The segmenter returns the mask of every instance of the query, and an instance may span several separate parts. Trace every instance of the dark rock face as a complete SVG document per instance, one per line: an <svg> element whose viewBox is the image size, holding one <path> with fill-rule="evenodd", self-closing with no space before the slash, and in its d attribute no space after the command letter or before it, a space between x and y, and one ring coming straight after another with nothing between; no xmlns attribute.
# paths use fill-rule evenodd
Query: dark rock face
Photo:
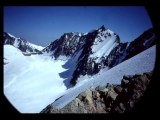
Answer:
<svg viewBox="0 0 160 120"><path fill-rule="evenodd" d="M111 68L124 61L130 58L147 49L155 44L155 38L156 40L155 34L153 29L150 29L146 31L141 35L133 41L129 43L121 43L113 49L106 59L105 61L105 65L109 67L110 68Z"/></svg>
<svg viewBox="0 0 160 120"><path fill-rule="evenodd" d="M73 74L73 79L72 77L71 83L75 85L76 83L76 81L80 74L81 75L87 75L85 74L92 75L98 73L100 70L101 69L105 67L108 67L109 69L130 58L134 56L147 49L155 44L155 37L154 30L152 29L150 29L146 31L140 36L132 42L130 43L120 43L120 40L118 35L116 40L118 45L112 50L108 56L102 56L101 61L98 63L95 62L94 59L90 59L90 57L88 57L92 54L90 48L91 48L93 44L92 39L94 39L95 35L94 37L90 37L92 38L89 45L88 43L86 46L86 48L84 48L82 53L80 57L78 58L83 58L78 63L77 68ZM96 32L94 35L97 34Z"/></svg>
<svg viewBox="0 0 160 120"><path fill-rule="evenodd" d="M125 76L123 77L121 85L112 85L108 84L107 86L99 86L95 88L88 89L80 94L72 101L64 107L61 109L52 108L51 106L49 107L48 107L41 112L46 113L125 113L130 111L139 100L141 96L143 96L148 86L151 79L152 73L153 72L148 72L150 73L145 73L141 75L127 76Z"/></svg>
<svg viewBox="0 0 160 120"><path fill-rule="evenodd" d="M111 68L122 62L124 60L127 53L126 51L127 47L129 44L130 43L120 43L119 45L114 48L105 60L105 65L109 67L110 68Z"/></svg>
<svg viewBox="0 0 160 120"><path fill-rule="evenodd" d="M74 77L71 80L71 82L74 86L76 83L77 78L81 75L87 75L85 74L92 75L93 75L99 72L100 70L104 65L105 56L101 56L100 58L95 58L90 56L93 54L92 48L95 44L95 40L102 35L106 37L106 38L110 36L109 35L111 36L111 35L109 32L105 32L108 30L103 26L98 29L89 33L86 35L85 36L85 43L82 47L83 50L78 60L77 66L72 76ZM114 33L114 35L112 35L112 36L116 36L116 39L112 40L115 41L113 42L119 44L119 36ZM94 61L96 61L96 59L100 59L100 61L98 63ZM103 41L99 41L99 45L101 42ZM102 40L101 38L100 40Z"/></svg>
<svg viewBox="0 0 160 120"><path fill-rule="evenodd" d="M13 45L15 40L14 38L10 36L5 32L4 31L3 36L4 44L8 44Z"/></svg>
<svg viewBox="0 0 160 120"><path fill-rule="evenodd" d="M4 45L9 44L7 45L12 45L17 48L21 50L23 52L35 52L39 53L40 51L28 45L28 43L25 39L21 38L16 38L12 36L5 32L4 31L3 36Z"/></svg>
<svg viewBox="0 0 160 120"><path fill-rule="evenodd" d="M139 53L152 46L155 44L155 38L156 40L155 35L155 34L153 29L150 29L146 31L136 39L132 42L130 44L127 50L126 50L128 54L126 56L124 60L126 60L132 57L138 53Z"/></svg>
<svg viewBox="0 0 160 120"><path fill-rule="evenodd" d="M130 82L126 83L122 83L124 84L123 87L121 82L122 89L123 88L121 92L122 93L119 93L115 101L113 102L111 112L114 113L122 113L130 111L138 101L139 100L142 95L143 97L143 95L149 84L152 74L151 72L149 73L145 73L142 75L136 75L132 77L131 77L127 80ZM124 108L126 109L123 109Z"/></svg>
<svg viewBox="0 0 160 120"><path fill-rule="evenodd" d="M72 56L75 52L77 50L81 47L82 47L82 46L84 43L85 42L84 39L81 38L82 34L80 33L75 33L71 32L73 33L66 33L64 34L58 39L53 42L42 51L43 52L52 52L52 54L55 58L56 59L61 55L65 56L69 57L67 56Z"/></svg>
<svg viewBox="0 0 160 120"><path fill-rule="evenodd" d="M80 74L82 75L86 75L87 73L89 74L93 74L95 72L97 73L98 72L97 68L98 69L96 64L94 64L94 68L92 68L92 62L93 62L90 58L88 63L88 61L89 55L92 54L91 46L92 46L96 36L97 36L98 32L99 31L93 31L92 33L88 33L85 37L86 43L83 47L83 50L79 58L79 59L76 70L74 71L72 80L71 81L72 84L76 84L76 81Z"/></svg>

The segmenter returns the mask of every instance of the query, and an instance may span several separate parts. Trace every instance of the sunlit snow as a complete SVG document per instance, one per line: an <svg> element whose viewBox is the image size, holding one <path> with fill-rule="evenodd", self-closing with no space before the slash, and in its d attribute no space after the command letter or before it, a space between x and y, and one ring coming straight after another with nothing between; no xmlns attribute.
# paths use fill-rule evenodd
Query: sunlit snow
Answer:
<svg viewBox="0 0 160 120"><path fill-rule="evenodd" d="M17 38L9 33L7 33L10 37L15 38Z"/></svg>
<svg viewBox="0 0 160 120"><path fill-rule="evenodd" d="M106 30L102 32L98 36L95 40L94 42L94 46L93 44L91 48L93 53L93 54L90 55L91 58L98 58L94 61L97 63L99 63L102 56L106 57L107 56L108 56L111 51L118 45L115 41L116 41L116 36L112 35L111 37L106 34L108 33L112 34L114 33L109 30L109 29L107 30ZM106 35L106 37L103 36Z"/></svg>
<svg viewBox="0 0 160 120"><path fill-rule="evenodd" d="M54 101L54 100L62 95L66 90L66 88L63 82L64 79L59 76L59 72L60 73L66 70L65 69L61 67L65 62L60 60L56 61L52 59L48 56L38 55L25 56L16 48L12 46L8 45L4 45L4 57L8 60L8 64L4 65L4 91L5 95L9 100L18 110L19 111L23 113L38 113L50 103Z"/></svg>
<svg viewBox="0 0 160 120"><path fill-rule="evenodd" d="M15 40L15 41L13 45L18 48L19 46L18 47L19 43L17 39L16 37Z"/></svg>
<svg viewBox="0 0 160 120"><path fill-rule="evenodd" d="M28 42L28 45L36 49L42 51L40 50L44 49L44 47L33 44Z"/></svg>

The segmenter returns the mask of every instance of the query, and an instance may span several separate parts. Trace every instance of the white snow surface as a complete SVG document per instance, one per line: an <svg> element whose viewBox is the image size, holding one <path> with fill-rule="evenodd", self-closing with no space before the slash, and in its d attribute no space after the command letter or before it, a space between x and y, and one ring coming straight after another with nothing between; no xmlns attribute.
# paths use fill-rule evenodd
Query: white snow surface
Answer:
<svg viewBox="0 0 160 120"><path fill-rule="evenodd" d="M89 33L87 32L82 35L87 35Z"/></svg>
<svg viewBox="0 0 160 120"><path fill-rule="evenodd" d="M21 112L22 113L38 113L49 104L53 102L54 100L62 95L63 95L66 90L66 87L63 82L64 79L59 76L59 72L60 73L66 70L60 66L66 63L64 62L66 61L60 61L62 60L56 61L52 59L48 56L38 55L24 56L19 49L16 48L10 45L4 45L4 58L8 60L8 64L4 65L4 93L7 98L17 110Z"/></svg>
<svg viewBox="0 0 160 120"><path fill-rule="evenodd" d="M15 38L17 38L9 33L7 33L10 37Z"/></svg>
<svg viewBox="0 0 160 120"><path fill-rule="evenodd" d="M73 88L68 89L64 96L63 96L59 99L51 104L53 105L51 106L58 108L62 108L74 99L82 92L89 88L94 88L100 85L106 85L107 83L114 84L120 84L122 79L124 75L130 75L141 74L145 72L149 72L154 69L155 61L156 50L156 46L154 44L154 46L133 57L130 59L125 61L114 67L109 70L107 68L103 69L97 74L93 76L87 76L89 75L82 76L78 79L79 83L78 81L77 85Z"/></svg>
<svg viewBox="0 0 160 120"><path fill-rule="evenodd" d="M61 108L70 102L79 94L84 91L88 88L93 87L100 85L105 85L106 83L115 84L120 84L123 75L129 75L146 72L153 70L155 61L155 46L154 46L124 62L116 66L109 70L107 68L103 69L97 74L93 76L87 76L89 75L81 76L78 80L78 82L76 86L67 90L66 86L63 81L67 79L66 78L70 79L73 72L76 67L76 62L78 58L82 51L82 50L78 52L75 56L70 59L65 61L64 60L53 60L50 56L46 54L42 55L38 55L24 56L20 50L10 45L4 45L4 58L7 59L8 64L4 65L4 93L7 98L17 110L23 113L38 113L48 105L52 103L52 106L59 108ZM63 96L56 101L55 100L61 96Z"/></svg>
<svg viewBox="0 0 160 120"><path fill-rule="evenodd" d="M91 48L92 48L93 55L92 53L90 56L90 58L97 58L95 62L98 63L99 63L102 56L106 57L107 56L108 56L111 51L119 44L115 42L116 40L116 36L112 35L113 36L108 36L107 33L113 34L114 33L109 30L104 30L106 31L100 32L102 33L97 36L99 37L95 39L94 44ZM106 38L103 36L106 35Z"/></svg>
<svg viewBox="0 0 160 120"><path fill-rule="evenodd" d="M40 51L45 48L46 47L44 47L30 43L28 41L28 45L31 46L31 47L36 49Z"/></svg>
<svg viewBox="0 0 160 120"><path fill-rule="evenodd" d="M13 45L17 48L19 47L19 43L17 38L15 38L15 41Z"/></svg>

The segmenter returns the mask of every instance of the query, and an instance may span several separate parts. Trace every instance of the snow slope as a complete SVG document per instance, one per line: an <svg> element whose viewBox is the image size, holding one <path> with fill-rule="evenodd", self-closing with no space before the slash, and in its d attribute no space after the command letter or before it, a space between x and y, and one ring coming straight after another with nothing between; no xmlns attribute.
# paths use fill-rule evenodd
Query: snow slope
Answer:
<svg viewBox="0 0 160 120"><path fill-rule="evenodd" d="M6 44L10 44L17 48L22 49L22 47L25 47L23 46L27 47L28 46L31 50L32 48L34 52L35 50L33 49L36 49L40 51L43 49L44 49L44 47L33 44L21 38L18 38L13 35L9 33L4 32L6 33L3 34L4 38L4 43Z"/></svg>
<svg viewBox="0 0 160 120"><path fill-rule="evenodd" d="M66 62L64 61L56 61L52 59L48 56L42 55L38 55L24 56L19 49L16 48L10 45L4 45L4 58L7 59L8 64L4 65L4 93L7 98L12 104L15 107L22 113L37 113L39 112L45 107L63 94L66 90L66 88L63 82L64 79L59 76L59 72L60 73L66 70L65 69L61 67Z"/></svg>
<svg viewBox="0 0 160 120"><path fill-rule="evenodd" d="M65 95L56 101L52 103L52 106L57 108L61 108L63 107L73 100L79 94L84 91L88 88L92 87L96 87L99 85L106 85L107 83L114 84L120 84L122 79L123 75L129 75L140 74L146 72L148 72L154 69L155 59L156 51L156 47L154 44L154 46L133 57L130 59L123 62L107 71L104 69L101 70L98 75L90 76L84 75L86 76L82 76L77 80L79 81L75 87L74 88L70 88L65 94Z"/></svg>
<svg viewBox="0 0 160 120"><path fill-rule="evenodd" d="M15 39L17 38L13 35L9 33L7 33L9 36Z"/></svg>
<svg viewBox="0 0 160 120"><path fill-rule="evenodd" d="M39 46L28 42L27 44L32 47L40 51L46 47Z"/></svg>
<svg viewBox="0 0 160 120"><path fill-rule="evenodd" d="M119 44L117 43L116 42L116 37L113 33L113 32L108 29L104 31L103 31L99 34L98 35L94 42L94 45L91 46L93 54L90 55L90 58L96 58L97 56L98 60L97 58L95 62L98 63L100 62L100 60L102 57L103 56L105 57L109 55L109 54L113 49L114 48ZM112 34L110 36L106 35L108 34ZM109 30L110 32L110 33L108 32Z"/></svg>

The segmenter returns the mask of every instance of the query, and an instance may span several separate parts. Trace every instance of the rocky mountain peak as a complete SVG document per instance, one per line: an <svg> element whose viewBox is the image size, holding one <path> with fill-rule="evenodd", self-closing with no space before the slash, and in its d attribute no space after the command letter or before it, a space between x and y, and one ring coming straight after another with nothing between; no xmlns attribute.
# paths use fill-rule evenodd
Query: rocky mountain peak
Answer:
<svg viewBox="0 0 160 120"><path fill-rule="evenodd" d="M91 75L96 74L102 69L106 67L109 69L137 54L148 48L154 44L154 43L155 36L151 29L145 32L139 37L133 41L129 43L122 43L118 34L115 33L109 29L107 27L107 30L103 24L102 26L85 34L83 34L75 32L66 33L64 34L58 39L53 42L42 51L45 52L50 52L52 56L57 60L60 56L64 56L70 58L71 60L74 55L77 59L76 64L77 64L72 76L71 83L76 85L76 81L80 75L87 75L85 74Z"/></svg>
<svg viewBox="0 0 160 120"><path fill-rule="evenodd" d="M104 25L103 25L99 28L98 29L98 30L105 31L106 29Z"/></svg>
<svg viewBox="0 0 160 120"><path fill-rule="evenodd" d="M28 42L28 41L20 37L18 38L9 33L5 32L3 33L3 36L4 46L5 44L12 45L17 48L23 52L31 53L35 52L36 53L40 53L40 48L39 50L40 46L38 46Z"/></svg>

